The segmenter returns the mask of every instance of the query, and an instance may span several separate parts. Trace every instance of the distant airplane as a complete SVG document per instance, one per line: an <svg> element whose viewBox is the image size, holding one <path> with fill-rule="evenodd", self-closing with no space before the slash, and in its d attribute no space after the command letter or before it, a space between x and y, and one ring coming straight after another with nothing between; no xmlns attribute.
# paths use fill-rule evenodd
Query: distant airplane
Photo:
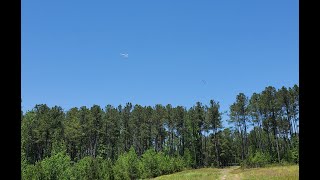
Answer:
<svg viewBox="0 0 320 180"><path fill-rule="evenodd" d="M204 80L201 81L203 82L201 83L206 84L206 81Z"/></svg>
<svg viewBox="0 0 320 180"><path fill-rule="evenodd" d="M128 58L128 53L120 53L120 55L124 57L124 58Z"/></svg>

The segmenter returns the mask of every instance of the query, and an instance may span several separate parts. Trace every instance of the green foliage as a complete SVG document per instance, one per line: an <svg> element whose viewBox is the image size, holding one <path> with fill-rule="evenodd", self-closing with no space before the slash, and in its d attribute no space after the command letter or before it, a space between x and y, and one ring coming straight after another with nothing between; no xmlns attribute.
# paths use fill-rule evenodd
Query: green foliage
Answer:
<svg viewBox="0 0 320 180"><path fill-rule="evenodd" d="M114 176L115 179L136 179L140 176L139 167L139 160L136 154L134 149L131 147L128 153L124 153L124 154L119 156L113 168Z"/></svg>
<svg viewBox="0 0 320 180"><path fill-rule="evenodd" d="M83 180L102 179L112 179L113 177L112 167L112 163L110 159L105 160L100 157L96 158L95 158L88 156L81 159L81 160L74 164L72 171L72 179L79 180L77 179Z"/></svg>
<svg viewBox="0 0 320 180"><path fill-rule="evenodd" d="M159 164L158 163L156 157L156 153L153 149L149 149L142 155L141 160L140 167L142 175L141 177L144 178L149 178L157 176L160 173L158 169Z"/></svg>
<svg viewBox="0 0 320 180"><path fill-rule="evenodd" d="M164 174L168 174L180 171L185 167L185 164L183 158L179 156L175 157L171 157L167 155L166 155L162 152L158 152L155 157L155 162L157 162L158 166L156 167L158 170L159 174L155 174L155 176L163 175Z"/></svg>
<svg viewBox="0 0 320 180"><path fill-rule="evenodd" d="M92 157L91 157L88 156L83 158L76 163L74 165L72 171L72 179L76 179L89 180L92 172L91 171Z"/></svg>
<svg viewBox="0 0 320 180"><path fill-rule="evenodd" d="M299 88L297 84L293 87L277 89L271 86L267 87L261 92L248 97L241 93L237 95L236 102L231 105L229 113L231 127L223 128L219 102L211 100L208 106L198 102L188 110L182 106L173 107L170 103L165 106L158 104L154 107L148 106L134 105L127 103L125 107L120 106L116 108L108 104L104 110L97 105L88 108L84 106L79 108L72 108L65 113L60 106L49 107L45 104L36 105L32 110L22 114L21 131L21 170L23 179L126 179L149 178L180 171L185 168L213 167L227 166L242 161L244 166L251 167L264 166L269 163L299 163Z"/></svg>
<svg viewBox="0 0 320 180"><path fill-rule="evenodd" d="M162 174L168 174L172 172L173 172L172 161L173 157L171 160L170 157L163 152L157 152L153 158L153 161L156 163L155 166L156 173L152 175L154 177L158 176Z"/></svg>
<svg viewBox="0 0 320 180"><path fill-rule="evenodd" d="M24 163L22 168L22 179L46 179L51 180L70 179L71 177L71 164L70 157L64 153L60 152L50 157L48 157L39 162L36 162L35 165L29 164Z"/></svg>
<svg viewBox="0 0 320 180"><path fill-rule="evenodd" d="M243 162L242 166L245 167L263 167L267 165L271 161L271 157L267 154L260 151L256 151L258 152L253 153L253 156L252 154Z"/></svg>
<svg viewBox="0 0 320 180"><path fill-rule="evenodd" d="M55 179L59 180L66 179L70 179L71 177L71 161L69 156L62 152L60 152L56 154L41 161L41 164L45 179L55 180Z"/></svg>
<svg viewBox="0 0 320 180"><path fill-rule="evenodd" d="M293 147L292 148L289 152L290 156L289 155L290 159L290 162L297 163L299 163L299 140L298 136L294 136L292 139L293 143Z"/></svg>
<svg viewBox="0 0 320 180"><path fill-rule="evenodd" d="M186 164L183 158L184 157L177 156L179 157L171 157L167 155L166 155L162 152L156 152L152 149L149 149L142 155L140 163L141 175L142 178L150 178L165 174L168 174L180 171L186 167Z"/></svg>
<svg viewBox="0 0 320 180"><path fill-rule="evenodd" d="M289 152L290 162L297 163L298 165L299 161L299 153L298 148L293 148L295 149L291 149Z"/></svg>
<svg viewBox="0 0 320 180"><path fill-rule="evenodd" d="M183 157L183 162L184 160L185 167L190 167L194 166L194 161L191 153L188 148L186 149L185 149Z"/></svg>
<svg viewBox="0 0 320 180"><path fill-rule="evenodd" d="M108 159L106 160L102 158L97 158L97 161L99 165L98 164L99 171L98 169L99 175L99 177L102 179L107 179L105 180L113 179L113 165L111 159Z"/></svg>
<svg viewBox="0 0 320 180"><path fill-rule="evenodd" d="M26 166L24 171L22 171L22 179L28 180L31 179L49 179L47 178L46 178L41 164L40 162L36 162L35 165L28 165Z"/></svg>
<svg viewBox="0 0 320 180"><path fill-rule="evenodd" d="M179 156L178 157L172 158L171 159L172 164L171 162L172 166L173 164L173 172L178 172L182 170L186 167L183 157Z"/></svg>
<svg viewBox="0 0 320 180"><path fill-rule="evenodd" d="M53 156L59 153L65 154L66 152L66 147L64 142L63 141L57 142L59 141L55 141L52 145L51 156Z"/></svg>

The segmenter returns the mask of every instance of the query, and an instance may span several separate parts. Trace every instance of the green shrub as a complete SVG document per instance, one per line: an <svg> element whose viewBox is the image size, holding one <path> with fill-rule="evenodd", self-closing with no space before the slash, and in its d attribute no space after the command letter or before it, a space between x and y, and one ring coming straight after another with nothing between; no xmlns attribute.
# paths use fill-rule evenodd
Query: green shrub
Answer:
<svg viewBox="0 0 320 180"><path fill-rule="evenodd" d="M263 167L269 163L270 163L271 158L268 154L264 153L260 152L262 151L259 151L255 152L252 156L252 154L245 160L241 163L241 166L244 167Z"/></svg>
<svg viewBox="0 0 320 180"><path fill-rule="evenodd" d="M139 160L135 152L136 151L132 148L131 147L129 152L119 156L113 168L114 176L115 179L137 179L139 176L140 178L139 165Z"/></svg>
<svg viewBox="0 0 320 180"><path fill-rule="evenodd" d="M70 157L63 152L60 152L50 157L46 158L41 161L41 166L46 180L47 179L53 180L58 179L56 180L70 179L71 177L71 162Z"/></svg>
<svg viewBox="0 0 320 180"><path fill-rule="evenodd" d="M173 171L172 168L171 162L169 157L167 156L162 152L158 152L158 154L157 152L154 158L156 173L152 175L154 176L153 177L159 176L161 175L168 174Z"/></svg>
<svg viewBox="0 0 320 180"><path fill-rule="evenodd" d="M97 158L98 164L99 164L99 168L98 173L99 171L99 176L101 179L110 180L108 179L113 179L113 171L112 167L113 167L111 159L106 159L106 160L101 158Z"/></svg>
<svg viewBox="0 0 320 180"><path fill-rule="evenodd" d="M76 163L74 165L72 171L72 179L81 179L86 180L84 179L89 179L88 175L90 172L90 168L92 159L93 158L88 156L83 158Z"/></svg>
<svg viewBox="0 0 320 180"><path fill-rule="evenodd" d="M194 165L194 161L192 156L191 153L187 147L184 152L183 159L185 165L183 166L190 168L188 167L192 167Z"/></svg>
<svg viewBox="0 0 320 180"><path fill-rule="evenodd" d="M141 171L141 177L144 178L148 178L155 177L161 174L160 169L159 171L159 166L165 166L162 164L163 165L159 165L158 161L159 157L156 157L157 153L152 149L148 149L143 155L142 154L140 167Z"/></svg>
<svg viewBox="0 0 320 180"><path fill-rule="evenodd" d="M177 156L179 157L173 158L174 166L174 172L178 172L184 169L185 168L185 164L184 160L181 156Z"/></svg>
<svg viewBox="0 0 320 180"><path fill-rule="evenodd" d="M112 179L113 175L112 170L112 163L110 159L105 160L99 157L98 158L94 158L90 156L88 156L83 158L76 163L74 165L72 169L72 179L79 180L77 179L84 180L103 179Z"/></svg>
<svg viewBox="0 0 320 180"><path fill-rule="evenodd" d="M36 162L35 165L30 164L25 166L23 171L22 172L22 179L28 180L33 179L45 179L45 178L42 167L40 162Z"/></svg>
<svg viewBox="0 0 320 180"><path fill-rule="evenodd" d="M183 157L177 156L179 157L171 157L162 152L160 152L156 153L153 149L149 149L142 155L141 160L140 166L139 166L141 170L141 177L144 178L151 178L166 174L169 174L180 171L186 166L186 164Z"/></svg>
<svg viewBox="0 0 320 180"><path fill-rule="evenodd" d="M293 148L295 149L291 149L289 152L290 161L294 163L299 163L299 153L298 148Z"/></svg>

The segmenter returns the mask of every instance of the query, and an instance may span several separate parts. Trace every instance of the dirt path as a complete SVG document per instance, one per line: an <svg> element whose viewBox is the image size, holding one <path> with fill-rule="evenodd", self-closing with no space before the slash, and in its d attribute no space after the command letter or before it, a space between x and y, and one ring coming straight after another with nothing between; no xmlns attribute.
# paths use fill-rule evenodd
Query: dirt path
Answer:
<svg viewBox="0 0 320 180"><path fill-rule="evenodd" d="M241 166L234 166L226 168L225 168L221 170L221 180L232 179L236 180L239 179L241 179L236 175L234 175L230 173L232 171L239 168Z"/></svg>

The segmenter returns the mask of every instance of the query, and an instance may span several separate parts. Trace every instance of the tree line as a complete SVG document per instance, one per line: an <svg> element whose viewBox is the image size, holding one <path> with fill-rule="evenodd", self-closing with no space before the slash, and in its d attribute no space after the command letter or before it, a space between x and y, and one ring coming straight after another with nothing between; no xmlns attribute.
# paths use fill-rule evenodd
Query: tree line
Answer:
<svg viewBox="0 0 320 180"><path fill-rule="evenodd" d="M227 166L234 163L239 163L244 166L261 166L271 163L299 163L299 87L295 85L289 88L283 87L279 89L269 86L259 93L254 93L249 97L242 93L238 94L228 113L228 123L231 127L223 127L222 118L219 102L210 100L207 106L198 101L193 107L188 109L182 106L162 105L157 103L154 107L128 103L123 106L114 107L108 104L105 108L95 105L89 108L85 106L72 108L65 112L60 106L49 107L45 104L38 104L31 110L21 114L21 149L22 179L127 179L148 178L179 171L186 168L217 167Z"/></svg>

